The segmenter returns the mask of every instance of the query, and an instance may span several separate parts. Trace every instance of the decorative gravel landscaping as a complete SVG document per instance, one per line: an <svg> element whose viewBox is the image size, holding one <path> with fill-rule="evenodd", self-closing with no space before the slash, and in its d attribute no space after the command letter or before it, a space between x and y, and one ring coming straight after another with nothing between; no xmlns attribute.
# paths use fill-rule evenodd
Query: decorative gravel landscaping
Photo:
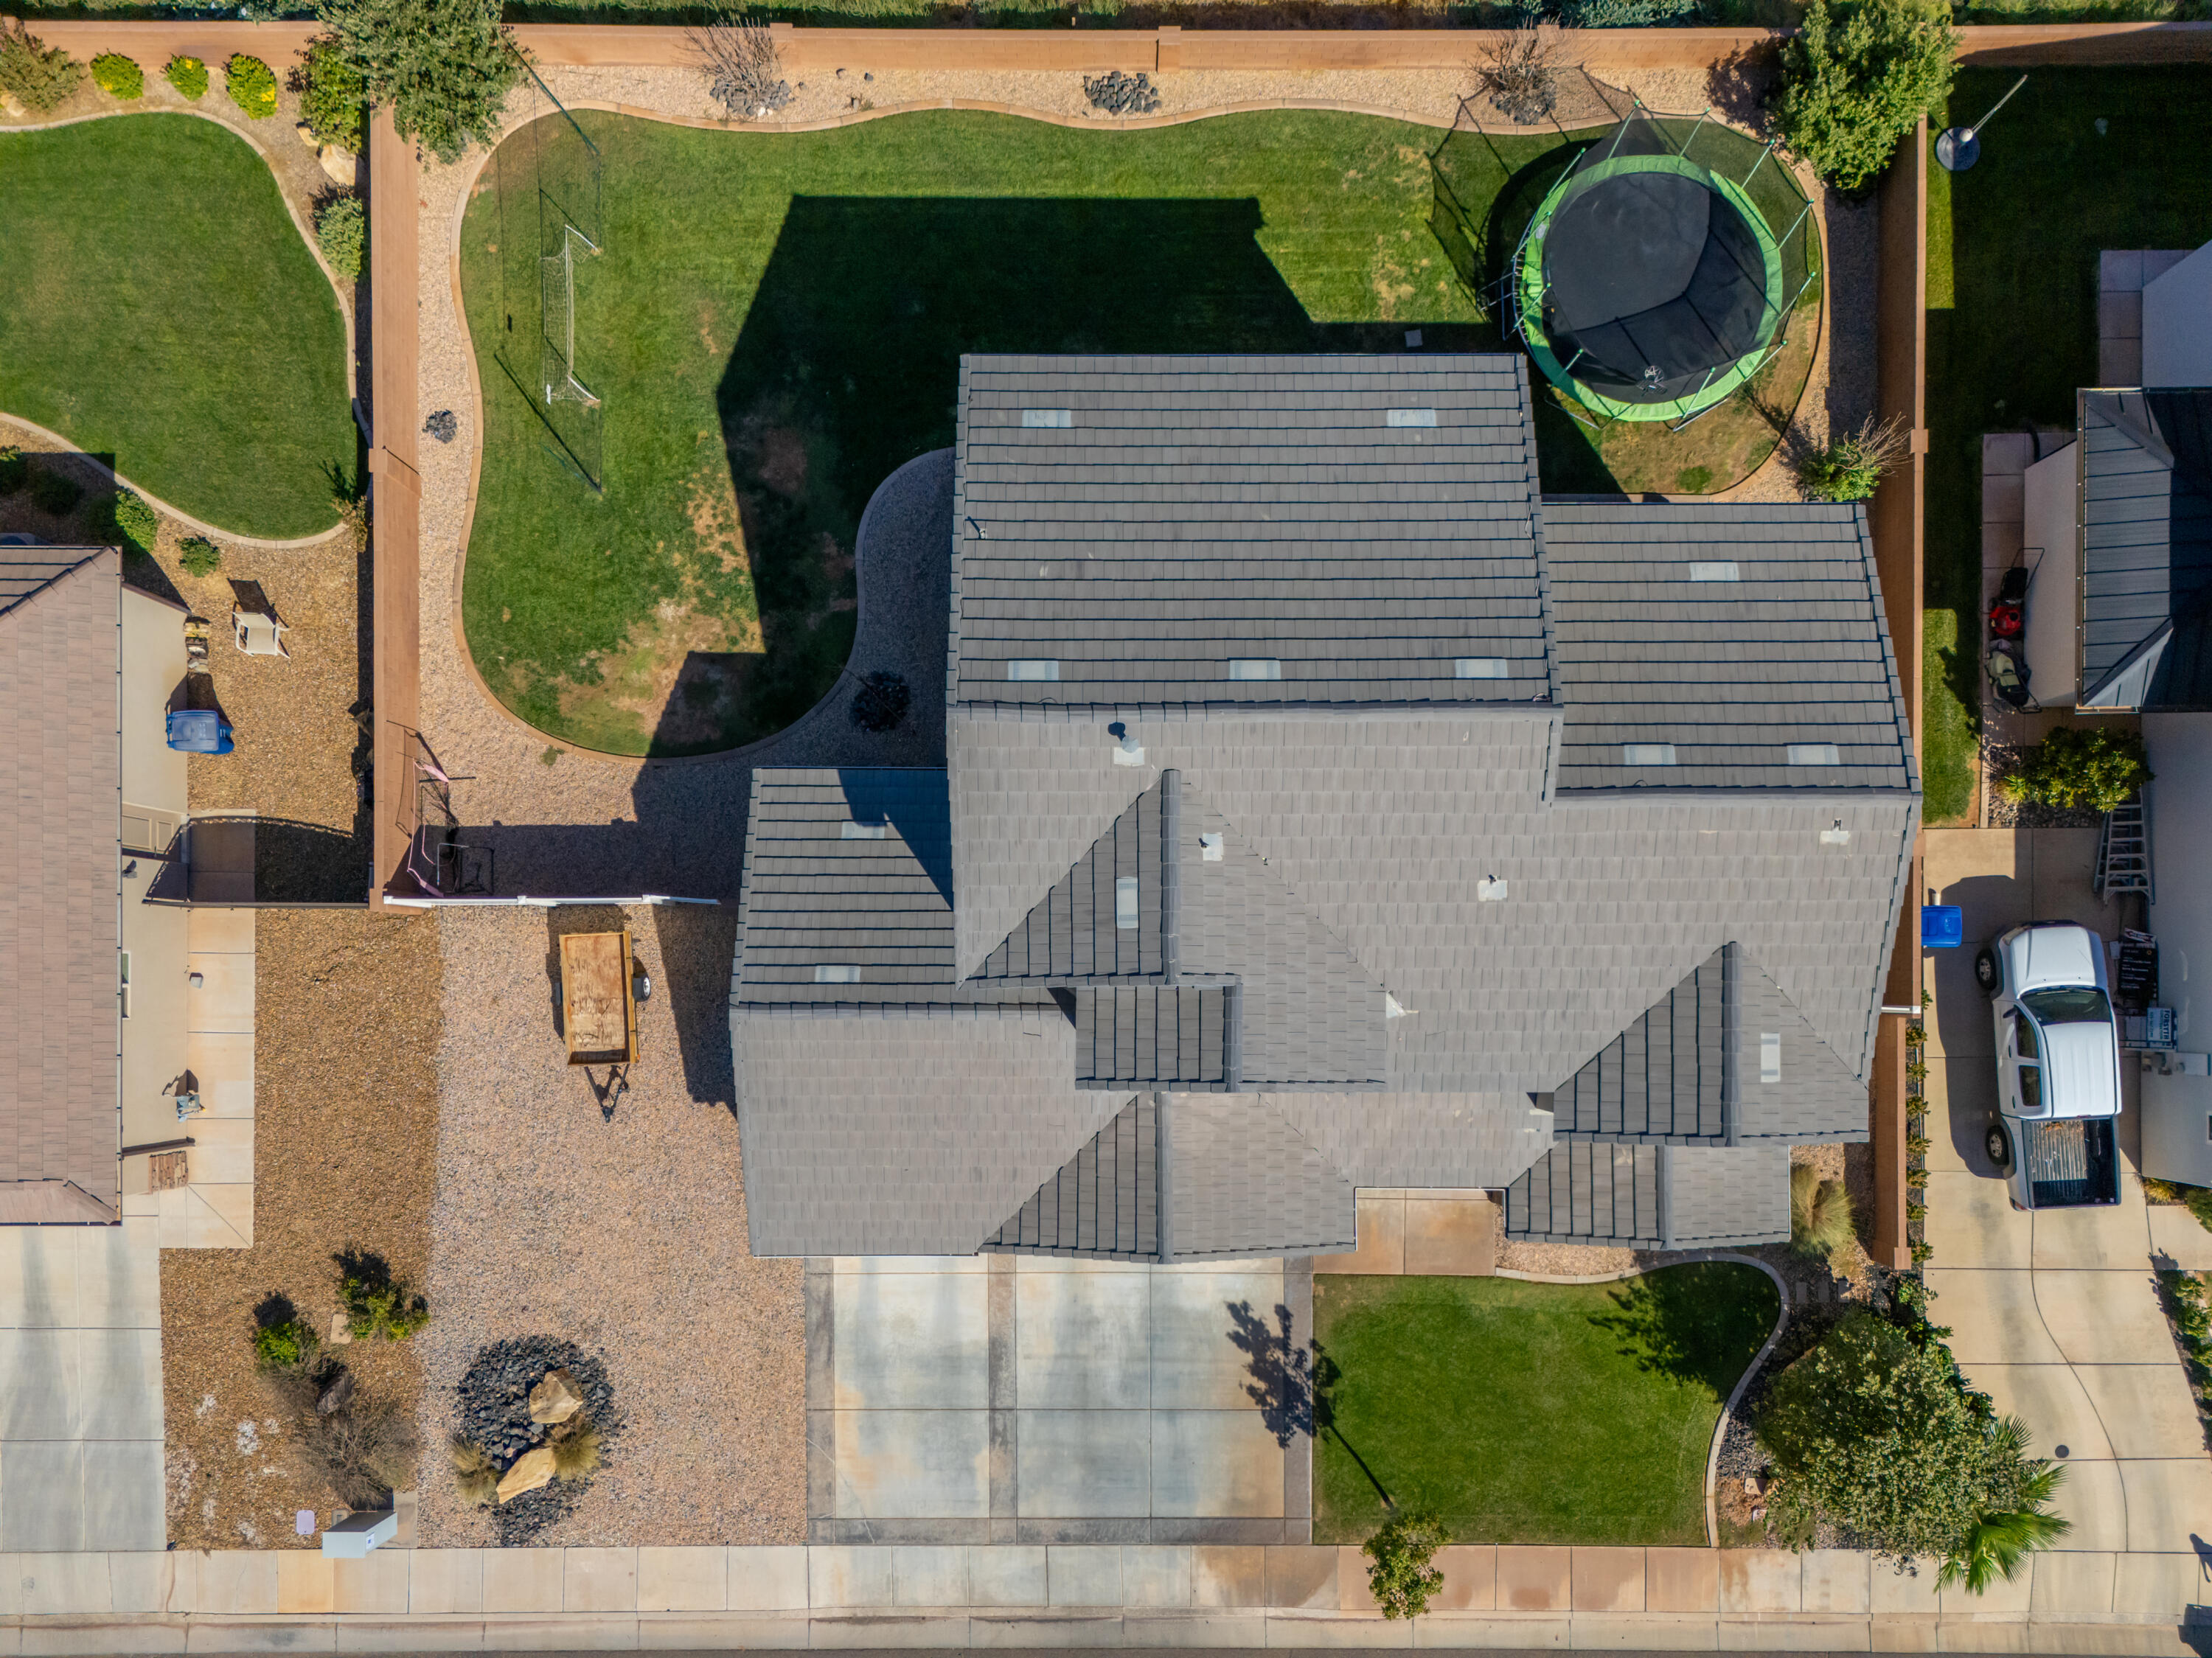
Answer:
<svg viewBox="0 0 2212 1658"><path fill-rule="evenodd" d="M178 113L117 116L46 131L0 135L0 409L57 432L185 513L238 534L287 540L330 529L333 472L355 473L358 438L348 404L345 326L334 291L286 209L269 167L251 146L215 122Z"/></svg>
<svg viewBox="0 0 2212 1658"><path fill-rule="evenodd" d="M1401 1511L1434 1511L1456 1541L1697 1546L1704 1545L1704 1477L1713 1432L1727 1395L1771 1331L1780 1304L1772 1281L1747 1265L1707 1263L1668 1267L1628 1280L1595 1285L1550 1284L1496 1278L1317 1277L1313 1294L1317 1356L1315 1541L1360 1542L1385 1518L1384 1492Z"/></svg>

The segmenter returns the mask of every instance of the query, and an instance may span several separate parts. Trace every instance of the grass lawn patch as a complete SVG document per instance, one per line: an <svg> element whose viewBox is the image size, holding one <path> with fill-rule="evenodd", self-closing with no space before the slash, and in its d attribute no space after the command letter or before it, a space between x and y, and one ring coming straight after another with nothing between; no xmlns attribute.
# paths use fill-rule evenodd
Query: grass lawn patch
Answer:
<svg viewBox="0 0 2212 1658"><path fill-rule="evenodd" d="M1927 817L1932 823L1960 818L1969 811L1980 726L1980 446L1984 433L2073 426L2076 388L2096 384L2099 254L2105 250L2194 248L2212 239L2212 155L2199 137L2212 112L2212 84L2197 69L2179 69L2037 70L1987 134L1977 167L1960 175L1929 167L1928 324L1929 449L1926 500L1926 675L1923 695ZM1930 117L1930 131L1979 118L2017 77L2017 70L1969 70L1960 72L1947 109Z"/></svg>
<svg viewBox="0 0 2212 1658"><path fill-rule="evenodd" d="M189 514L238 534L283 539L313 535L333 525L333 473L354 474L358 445L347 397L344 325L337 298L286 210L269 168L248 143L216 123L188 116L151 113L115 117L45 131L0 134L0 408L106 458L131 480Z"/></svg>
<svg viewBox="0 0 2212 1658"><path fill-rule="evenodd" d="M1498 1278L1316 1277L1314 1291L1317 1359L1316 1543L1358 1543L1385 1518L1381 1491L1404 1509L1439 1514L1455 1541L1699 1546L1704 1543L1704 1473L1712 1433L1726 1397L1771 1332L1780 1305L1772 1281L1752 1266L1709 1262L1669 1268L1612 1284L1556 1286Z"/></svg>

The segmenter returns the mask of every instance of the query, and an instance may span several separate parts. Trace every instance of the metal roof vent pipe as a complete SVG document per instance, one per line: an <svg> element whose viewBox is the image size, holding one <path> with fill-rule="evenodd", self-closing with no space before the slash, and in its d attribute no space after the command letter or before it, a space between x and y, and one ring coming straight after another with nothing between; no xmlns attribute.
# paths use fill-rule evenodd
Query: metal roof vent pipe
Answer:
<svg viewBox="0 0 2212 1658"><path fill-rule="evenodd" d="M1108 731L1117 741L1112 754L1113 763L1118 766L1142 766L1146 762L1146 751L1128 726L1122 722L1117 721L1108 726Z"/></svg>

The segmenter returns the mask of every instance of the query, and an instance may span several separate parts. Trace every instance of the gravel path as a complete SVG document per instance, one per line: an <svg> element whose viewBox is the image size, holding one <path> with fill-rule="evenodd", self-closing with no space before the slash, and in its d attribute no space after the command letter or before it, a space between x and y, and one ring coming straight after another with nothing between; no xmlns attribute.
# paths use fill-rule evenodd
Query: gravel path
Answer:
<svg viewBox="0 0 2212 1658"><path fill-rule="evenodd" d="M440 1102L428 1291L435 1316L417 1342L425 1371L421 1429L431 1450L420 1492L423 1546L489 1546L500 1540L490 1515L463 1508L435 1454L458 1422L457 1385L488 1342L539 1335L573 1342L604 1365L623 1426L600 1472L533 1540L544 1545L793 1544L805 1541L804 1322L800 1262L750 1257L726 1020L733 917L727 909L460 909L414 925L436 929L447 987L437 1064ZM654 990L641 1009L641 1053L628 1093L605 1118L581 1067L568 1068L554 1019L556 936L627 926Z"/></svg>

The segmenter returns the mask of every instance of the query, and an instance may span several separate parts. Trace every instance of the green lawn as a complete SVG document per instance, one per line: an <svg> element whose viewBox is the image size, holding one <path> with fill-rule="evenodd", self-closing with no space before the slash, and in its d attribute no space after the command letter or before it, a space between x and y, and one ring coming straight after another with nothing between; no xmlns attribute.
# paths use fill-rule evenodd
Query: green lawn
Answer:
<svg viewBox="0 0 2212 1658"><path fill-rule="evenodd" d="M267 166L245 141L211 122L175 113L116 117L42 132L0 135L0 409L56 431L182 510L228 531L279 539L310 536L332 525L332 471L354 475L358 448L346 390L344 323L331 288L287 212Z"/></svg>
<svg viewBox="0 0 2212 1658"><path fill-rule="evenodd" d="M982 113L947 111L799 136L696 131L586 112L579 118L603 153L603 252L577 255L576 376L603 400L598 417L532 395L539 380L539 185L586 203L590 193L541 122L503 144L464 226L463 285L485 395L485 455L463 591L465 628L480 671L510 708L557 738L626 754L707 751L775 732L833 684L852 638L853 537L870 493L903 460L951 443L961 352L1394 350L1414 325L1432 349L1496 346L1429 225L1434 131L1384 119L1314 111L1237 115L1147 132L1084 131ZM1589 448L1559 416L1561 465L1590 469ZM1559 142L1518 140L1532 161Z"/></svg>
<svg viewBox="0 0 2212 1658"><path fill-rule="evenodd" d="M1360 1542L1382 1519L1382 1491L1404 1511L1435 1511L1457 1541L1699 1546L1705 1542L1703 1489L1706 1458L1723 1401L1771 1332L1779 1305L1773 1283L1753 1267L1717 1263L1676 1266L1610 1285L1553 1285L1492 1278L1316 1277L1314 1312L1318 1353L1316 1542Z"/></svg>
<svg viewBox="0 0 2212 1658"><path fill-rule="evenodd" d="M2075 388L2096 383L2098 255L2102 249L2192 248L2212 238L2212 152L2201 136L2212 115L2212 78L2194 70L2039 70L1989 129L1977 167L1960 176L1930 167L1928 420L1931 436L1926 503L1925 809L1931 823L1960 817L1969 810L1978 726L1980 439L1984 432L2073 424ZM2017 77L2017 70L1962 70L1947 112L1931 118L1931 128L1978 119Z"/></svg>

